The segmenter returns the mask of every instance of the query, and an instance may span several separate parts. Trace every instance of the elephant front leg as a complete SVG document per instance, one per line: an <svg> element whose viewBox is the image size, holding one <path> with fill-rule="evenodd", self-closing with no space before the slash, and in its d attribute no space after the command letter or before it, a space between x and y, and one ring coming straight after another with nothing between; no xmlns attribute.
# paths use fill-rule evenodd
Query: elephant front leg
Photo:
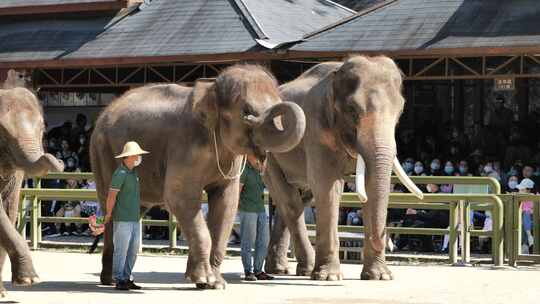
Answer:
<svg viewBox="0 0 540 304"><path fill-rule="evenodd" d="M289 274L288 265L288 260L287 255L290 243L290 233L281 217L277 211L275 214L274 221L272 228L268 252L265 264L265 271L271 274L284 275Z"/></svg>
<svg viewBox="0 0 540 304"><path fill-rule="evenodd" d="M200 197L202 189L196 193L192 193L189 195L177 192L167 194L167 202L171 211L176 217L182 232L189 246L189 252L188 263L185 275L187 279L196 284L197 288L206 288L215 284L216 277L210 263L211 237L201 210L201 204Z"/></svg>
<svg viewBox="0 0 540 304"><path fill-rule="evenodd" d="M225 256L228 242L232 231L239 201L239 180L237 179L225 186L220 188L214 189L208 191L208 203L209 207L208 220L208 225L212 241L212 248L210 258L210 263L216 277L216 282L208 287L216 289L224 289L226 286L226 282L221 274L220 267Z"/></svg>
<svg viewBox="0 0 540 304"><path fill-rule="evenodd" d="M375 250L372 240L367 236L371 235L369 228L372 217L369 213L368 208L363 208L363 218L365 230L365 239L364 243L363 256L363 268L360 276L362 280L392 280L393 276L386 264L385 255L385 250L384 248L380 251Z"/></svg>
<svg viewBox="0 0 540 304"><path fill-rule="evenodd" d="M12 279L12 284L25 286L35 284L41 282L34 268L30 254L30 251L26 242L18 232L15 227L16 218L17 216L19 196L18 193L22 176L16 178L16 185L11 193L6 197L6 201L2 201L0 196L0 244L3 249L0 253L0 260L2 268L7 251L11 263ZM6 212L7 209L9 216Z"/></svg>
<svg viewBox="0 0 540 304"><path fill-rule="evenodd" d="M343 180L337 180L333 182L320 183L311 187L314 194L316 206L316 216L317 222L316 231L317 235L316 248L315 267L311 277L314 280L325 280L332 281L341 280L343 276L340 268L339 253L338 220L339 204L343 187Z"/></svg>

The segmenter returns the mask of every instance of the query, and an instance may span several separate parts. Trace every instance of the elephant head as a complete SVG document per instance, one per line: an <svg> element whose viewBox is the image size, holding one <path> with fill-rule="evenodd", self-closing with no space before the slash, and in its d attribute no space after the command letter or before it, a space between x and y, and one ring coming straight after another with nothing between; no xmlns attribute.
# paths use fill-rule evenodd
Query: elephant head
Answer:
<svg viewBox="0 0 540 304"><path fill-rule="evenodd" d="M380 251L384 249L384 239L387 207L390 184L390 177L393 170L407 188L419 198L423 197L422 193L404 172L396 156L395 127L404 108L405 101L401 94L402 79L400 70L392 60L386 57L375 57L353 56L348 59L338 68L329 75L328 87L326 91L329 92L326 114L329 126L338 132L337 136L348 153L357 160L356 172L357 193L362 201L369 201L366 207L368 216L365 220L374 249Z"/></svg>
<svg viewBox="0 0 540 304"><path fill-rule="evenodd" d="M276 81L272 75L260 66L252 65L236 65L226 69L214 80L209 81L199 80L195 85L193 96L193 111L209 130L218 132L222 143L227 149L235 154L244 154L253 155L263 161L266 152L273 152L280 153L289 151L297 145L303 137L305 129L305 118L303 110L296 104L289 102L285 102L280 99Z"/></svg>
<svg viewBox="0 0 540 304"><path fill-rule="evenodd" d="M22 88L16 88L8 90L0 90L0 148L2 155L1 159L7 160L8 164L15 169L24 170L27 175L34 176L44 175L49 171L63 171L64 165L52 155L44 153L42 145L42 140L44 128L44 123L42 110L36 97L29 90Z"/></svg>

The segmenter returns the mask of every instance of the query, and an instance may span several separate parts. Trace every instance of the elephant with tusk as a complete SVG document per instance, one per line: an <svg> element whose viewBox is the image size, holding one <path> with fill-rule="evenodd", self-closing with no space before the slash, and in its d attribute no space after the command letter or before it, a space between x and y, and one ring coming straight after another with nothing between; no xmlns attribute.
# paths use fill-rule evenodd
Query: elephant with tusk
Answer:
<svg viewBox="0 0 540 304"><path fill-rule="evenodd" d="M34 269L29 249L24 239L15 228L15 224L18 213L20 188L25 174L29 176L43 176L49 171L63 171L64 167L63 163L50 154L45 153L42 146L42 141L44 129L44 123L41 105L34 94L25 88L13 88L11 89L0 89L0 273L3 267L7 254L11 263L12 275L12 281L14 285L31 285L39 282L39 278ZM0 279L0 296L5 296L5 290Z"/></svg>
<svg viewBox="0 0 540 304"><path fill-rule="evenodd" d="M106 108L97 120L90 147L91 161L100 202L104 205L112 174L118 164L114 158L120 151L126 141L136 141L145 149L151 152L137 169L140 179L141 207L149 208L155 205L163 205L177 218L182 232L190 248L185 276L199 288L222 289L227 285L220 272L220 266L225 255L227 243L232 229L239 199L239 177L245 165L246 154L253 155L264 161L267 152L284 153L294 148L302 139L305 129L305 117L301 108L295 103L285 102L280 98L276 80L262 67L254 65L235 65L226 69L214 80L198 80L193 88L172 84L147 86L129 91ZM105 232L101 279L103 284L112 284L112 226L108 223ZM209 211L207 225L201 210L202 190L207 192Z"/></svg>
<svg viewBox="0 0 540 304"><path fill-rule="evenodd" d="M316 280L340 280L342 276L339 259L338 218L340 200L343 188L345 175L356 173L356 190L360 200L366 203L363 212L366 239L364 250L364 265L360 278L374 280L392 280L392 275L385 262L385 227L391 174L393 170L404 185L419 198L423 197L422 193L405 173L396 157L395 129L406 102L401 94L402 78L398 67L391 59L382 56L376 57L353 56L342 62L329 62L316 65L294 80L279 87L282 98L296 103L303 109L306 116L306 128L305 135L300 145L287 153L269 153L264 178L271 195L278 208L279 218L272 233L266 267L267 272L276 274L288 272L286 254L290 237L294 239L295 252L298 262L296 275L309 275ZM309 240L303 215L304 205L308 197L314 200L316 211L316 247L314 251Z"/></svg>

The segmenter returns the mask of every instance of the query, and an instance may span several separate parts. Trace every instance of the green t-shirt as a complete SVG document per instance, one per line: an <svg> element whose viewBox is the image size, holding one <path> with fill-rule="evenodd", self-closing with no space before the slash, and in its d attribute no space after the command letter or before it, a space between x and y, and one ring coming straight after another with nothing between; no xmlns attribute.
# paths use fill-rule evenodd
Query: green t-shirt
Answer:
<svg viewBox="0 0 540 304"><path fill-rule="evenodd" d="M261 176L258 171L253 168L248 164L245 169L240 179L240 183L244 185L240 194L240 199L239 210L245 212L249 212L260 213L265 212L264 201L264 184Z"/></svg>
<svg viewBox="0 0 540 304"><path fill-rule="evenodd" d="M115 205L113 211L113 221L139 221L140 211L140 195L139 178L135 170L130 170L122 163L116 170L113 175L111 185L111 189L119 191L117 195Z"/></svg>

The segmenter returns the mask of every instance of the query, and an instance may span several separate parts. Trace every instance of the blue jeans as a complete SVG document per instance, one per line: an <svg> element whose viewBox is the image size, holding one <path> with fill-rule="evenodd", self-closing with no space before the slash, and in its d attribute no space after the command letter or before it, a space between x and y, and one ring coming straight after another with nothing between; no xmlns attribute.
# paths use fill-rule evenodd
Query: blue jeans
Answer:
<svg viewBox="0 0 540 304"><path fill-rule="evenodd" d="M132 279L131 275L137 256L140 244L140 223L138 222L117 221L113 223L113 242L114 246L113 261L113 276L116 282L124 282Z"/></svg>
<svg viewBox="0 0 540 304"><path fill-rule="evenodd" d="M245 273L251 272L258 273L262 272L264 263L267 253L269 238L269 234L268 221L266 212L259 213L249 212L245 212L239 211L240 221L241 253L242 262ZM252 252L252 248L256 248L253 256ZM252 259L254 260L252 264Z"/></svg>

